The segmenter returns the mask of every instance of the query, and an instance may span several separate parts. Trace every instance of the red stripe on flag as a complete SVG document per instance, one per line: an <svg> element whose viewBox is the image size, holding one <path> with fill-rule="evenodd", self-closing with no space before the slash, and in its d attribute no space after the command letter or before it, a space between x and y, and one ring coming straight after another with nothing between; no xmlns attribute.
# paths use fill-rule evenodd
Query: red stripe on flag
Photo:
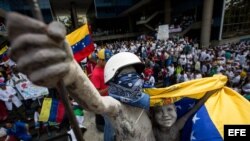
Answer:
<svg viewBox="0 0 250 141"><path fill-rule="evenodd" d="M61 123L64 117L65 111L65 109L63 104L60 100L57 108L56 121L57 123Z"/></svg>
<svg viewBox="0 0 250 141"><path fill-rule="evenodd" d="M80 62L81 61L94 51L94 44L92 43L90 44L84 48L80 51L76 52L74 55L75 60L78 62Z"/></svg>

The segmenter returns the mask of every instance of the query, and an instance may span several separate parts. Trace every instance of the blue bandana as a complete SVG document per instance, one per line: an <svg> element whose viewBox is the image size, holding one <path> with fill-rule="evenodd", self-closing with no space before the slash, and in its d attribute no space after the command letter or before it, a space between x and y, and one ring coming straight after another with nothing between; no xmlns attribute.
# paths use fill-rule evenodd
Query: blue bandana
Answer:
<svg viewBox="0 0 250 141"><path fill-rule="evenodd" d="M142 90L143 85L143 81L137 73L133 72L134 73L130 73L119 75L113 80L109 83L109 91L108 89L109 96L110 96L120 101L129 105L149 110L149 106L150 100L149 95L143 93Z"/></svg>

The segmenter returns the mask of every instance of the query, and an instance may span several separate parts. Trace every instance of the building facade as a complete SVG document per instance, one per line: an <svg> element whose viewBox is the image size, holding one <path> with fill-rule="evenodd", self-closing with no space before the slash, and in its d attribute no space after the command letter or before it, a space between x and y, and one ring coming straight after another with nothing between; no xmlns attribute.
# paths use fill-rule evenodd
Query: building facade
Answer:
<svg viewBox="0 0 250 141"><path fill-rule="evenodd" d="M224 20L223 24L222 37L220 38L224 39L233 37L238 36L249 35L250 33L250 1L248 0L225 0L224 7Z"/></svg>
<svg viewBox="0 0 250 141"><path fill-rule="evenodd" d="M164 24L168 24L171 28L177 25L181 25L184 20L190 22L181 28L180 27L179 33L175 33L174 35L188 36L194 38L200 41L202 47L208 47L211 41L221 41L226 39L235 38L250 35L250 1L246 0L88 0L89 6L78 0L69 0L70 4L65 3L68 0L62 0L61 2L65 8L60 11L71 12L67 15L62 15L60 12L60 16L70 17L68 22L67 27L72 27L77 28L77 18L80 16L77 16L79 9L85 9L86 20L83 21L90 24L95 40L102 40L119 39L138 36L141 34L147 34L154 35L158 26ZM0 0L0 8L1 8L7 11L15 11L27 15L32 16L29 4L26 3L26 0ZM42 13L46 23L50 23L53 19L58 20L58 15L55 11L60 8L56 0L38 0ZM75 30L73 28L69 31Z"/></svg>
<svg viewBox="0 0 250 141"><path fill-rule="evenodd" d="M21 13L25 15L32 16L31 8L30 7L29 3L27 3L27 0L1 0L0 3L0 8L4 9L6 11L13 11ZM44 21L47 23L51 22L53 19L53 17L51 11L50 1L48 0L38 0L39 5L44 18Z"/></svg>

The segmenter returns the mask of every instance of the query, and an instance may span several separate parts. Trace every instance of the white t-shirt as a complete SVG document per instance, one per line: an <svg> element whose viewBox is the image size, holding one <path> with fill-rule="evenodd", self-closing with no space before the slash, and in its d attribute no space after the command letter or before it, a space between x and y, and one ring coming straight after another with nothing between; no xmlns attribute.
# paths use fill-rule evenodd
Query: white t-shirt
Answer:
<svg viewBox="0 0 250 141"><path fill-rule="evenodd" d="M174 73L174 67L170 66L168 66L168 72L169 76L172 76Z"/></svg>
<svg viewBox="0 0 250 141"><path fill-rule="evenodd" d="M224 70L223 66L220 65L219 67L218 65L217 72L221 72L221 70Z"/></svg>
<svg viewBox="0 0 250 141"><path fill-rule="evenodd" d="M238 84L240 81L240 75L237 75L236 78L235 76L231 82L234 84Z"/></svg>
<svg viewBox="0 0 250 141"><path fill-rule="evenodd" d="M3 137L7 135L6 130L6 129L1 127L0 130L0 137Z"/></svg>
<svg viewBox="0 0 250 141"><path fill-rule="evenodd" d="M192 54L187 54L187 58L188 60L192 60L193 58Z"/></svg>
<svg viewBox="0 0 250 141"><path fill-rule="evenodd" d="M226 75L228 76L230 80L234 78L235 75L234 74L232 71L226 71Z"/></svg>
<svg viewBox="0 0 250 141"><path fill-rule="evenodd" d="M201 70L203 74L206 73L207 73L208 69L206 65L202 65L202 66Z"/></svg>
<svg viewBox="0 0 250 141"><path fill-rule="evenodd" d="M0 88L0 100L4 101L7 109L10 110L14 109L13 108L12 105L13 107L12 102L16 107L20 107L22 104L22 102L18 99L16 95L16 91L13 87L9 86L6 86L6 89L4 90ZM12 98L9 97L13 96L12 97ZM10 102L9 100L10 98Z"/></svg>
<svg viewBox="0 0 250 141"><path fill-rule="evenodd" d="M34 122L38 122L39 118L39 113L36 111L35 110L34 117Z"/></svg>
<svg viewBox="0 0 250 141"><path fill-rule="evenodd" d="M187 61L186 59L186 55L182 54L179 59L179 63L182 65L186 65Z"/></svg>
<svg viewBox="0 0 250 141"><path fill-rule="evenodd" d="M152 76L149 76L149 79L144 82L145 84L150 85L154 87L155 85L155 80L154 76L150 75Z"/></svg>
<svg viewBox="0 0 250 141"><path fill-rule="evenodd" d="M207 55L205 51L202 51L200 57L200 61L203 61L201 62L205 61L207 60L205 60L207 56Z"/></svg>
<svg viewBox="0 0 250 141"><path fill-rule="evenodd" d="M202 78L202 75L199 73L195 75L196 80L197 79Z"/></svg>
<svg viewBox="0 0 250 141"><path fill-rule="evenodd" d="M178 83L183 82L185 82L189 80L187 76L188 75L184 73L183 75L179 74L177 76L177 81ZM183 79L183 80L182 81L182 79Z"/></svg>

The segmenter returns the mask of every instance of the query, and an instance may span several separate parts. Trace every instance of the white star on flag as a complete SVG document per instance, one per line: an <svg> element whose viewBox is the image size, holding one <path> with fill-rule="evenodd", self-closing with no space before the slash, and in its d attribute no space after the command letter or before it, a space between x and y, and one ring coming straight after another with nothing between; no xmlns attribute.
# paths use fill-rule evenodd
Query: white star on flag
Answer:
<svg viewBox="0 0 250 141"><path fill-rule="evenodd" d="M190 138L192 138L189 140L193 141L191 140L196 140L195 136L194 135L194 131L192 131L191 136Z"/></svg>
<svg viewBox="0 0 250 141"><path fill-rule="evenodd" d="M191 103L193 104L189 104L189 108L187 109L192 109L194 107L195 103Z"/></svg>
<svg viewBox="0 0 250 141"><path fill-rule="evenodd" d="M192 119L194 125L196 122L196 121L200 119L199 116L198 118L196 113L195 115Z"/></svg>
<svg viewBox="0 0 250 141"><path fill-rule="evenodd" d="M179 105L176 105L176 109L177 108L181 110L183 108Z"/></svg>

